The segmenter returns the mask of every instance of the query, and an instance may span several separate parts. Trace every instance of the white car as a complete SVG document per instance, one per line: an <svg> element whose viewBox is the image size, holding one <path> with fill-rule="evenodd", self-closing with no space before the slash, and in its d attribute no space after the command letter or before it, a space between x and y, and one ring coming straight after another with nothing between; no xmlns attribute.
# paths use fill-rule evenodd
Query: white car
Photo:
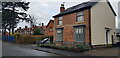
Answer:
<svg viewBox="0 0 120 58"><path fill-rule="evenodd" d="M42 44L46 44L50 42L50 38L46 38L44 39L39 43Z"/></svg>

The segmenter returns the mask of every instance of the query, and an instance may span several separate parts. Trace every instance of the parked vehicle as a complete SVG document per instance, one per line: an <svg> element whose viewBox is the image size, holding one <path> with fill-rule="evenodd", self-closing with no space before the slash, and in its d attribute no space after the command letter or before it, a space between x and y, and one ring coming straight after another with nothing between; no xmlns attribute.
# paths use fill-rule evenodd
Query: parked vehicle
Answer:
<svg viewBox="0 0 120 58"><path fill-rule="evenodd" d="M50 43L50 38L46 38L44 39L39 43L41 44L45 44Z"/></svg>

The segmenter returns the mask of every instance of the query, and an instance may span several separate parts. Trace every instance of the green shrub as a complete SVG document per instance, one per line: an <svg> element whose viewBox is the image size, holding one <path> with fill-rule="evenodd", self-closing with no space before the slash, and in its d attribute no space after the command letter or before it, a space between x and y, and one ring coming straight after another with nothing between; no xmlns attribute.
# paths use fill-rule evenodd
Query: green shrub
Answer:
<svg viewBox="0 0 120 58"><path fill-rule="evenodd" d="M75 51L77 51L80 52L78 51L83 52L89 50L89 47L85 45L76 45L75 47Z"/></svg>
<svg viewBox="0 0 120 58"><path fill-rule="evenodd" d="M25 44L35 44L37 40L38 41L43 40L39 37L41 36L37 36L27 35L20 35L19 37L15 39L16 43Z"/></svg>
<svg viewBox="0 0 120 58"><path fill-rule="evenodd" d="M72 51L79 52L83 52L89 50L89 47L84 45L77 45L74 47L62 46L57 46L53 44L54 45L48 44L41 44L40 47L51 48L63 50Z"/></svg>
<svg viewBox="0 0 120 58"><path fill-rule="evenodd" d="M19 38L21 34L17 33L16 33L10 36L16 37L15 38L15 39Z"/></svg>
<svg viewBox="0 0 120 58"><path fill-rule="evenodd" d="M37 42L35 41L40 41L46 38L50 38L50 44L54 43L53 42L53 36L45 36L33 35L24 35L16 33L16 34L11 35L15 37L15 41L16 43L25 44L35 44Z"/></svg>
<svg viewBox="0 0 120 58"><path fill-rule="evenodd" d="M33 31L33 35L44 35L41 31L40 29L36 29Z"/></svg>
<svg viewBox="0 0 120 58"><path fill-rule="evenodd" d="M107 48L111 48L114 47L110 44L106 45Z"/></svg>

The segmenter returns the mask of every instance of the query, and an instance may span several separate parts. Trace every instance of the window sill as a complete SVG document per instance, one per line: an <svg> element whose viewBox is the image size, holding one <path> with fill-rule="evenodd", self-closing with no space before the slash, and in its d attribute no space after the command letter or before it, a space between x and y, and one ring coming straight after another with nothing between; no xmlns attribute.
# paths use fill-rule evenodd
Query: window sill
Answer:
<svg viewBox="0 0 120 58"><path fill-rule="evenodd" d="M79 22L75 22L78 23L83 23L85 21L81 21Z"/></svg>
<svg viewBox="0 0 120 58"><path fill-rule="evenodd" d="M56 25L59 26L63 26L61 25Z"/></svg>
<svg viewBox="0 0 120 58"><path fill-rule="evenodd" d="M83 41L73 41L77 43L79 43L77 42L84 43L84 41Z"/></svg>

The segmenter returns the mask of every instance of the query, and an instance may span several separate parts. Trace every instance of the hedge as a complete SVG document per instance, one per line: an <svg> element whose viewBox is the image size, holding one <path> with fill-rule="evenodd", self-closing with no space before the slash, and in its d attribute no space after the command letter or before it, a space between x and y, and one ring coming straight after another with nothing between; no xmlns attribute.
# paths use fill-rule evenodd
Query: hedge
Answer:
<svg viewBox="0 0 120 58"><path fill-rule="evenodd" d="M11 35L15 37L15 43L24 44L35 44L37 42L35 41L40 41L44 39L45 38L49 37L50 38L54 36L47 36L35 35L28 35L16 34Z"/></svg>

